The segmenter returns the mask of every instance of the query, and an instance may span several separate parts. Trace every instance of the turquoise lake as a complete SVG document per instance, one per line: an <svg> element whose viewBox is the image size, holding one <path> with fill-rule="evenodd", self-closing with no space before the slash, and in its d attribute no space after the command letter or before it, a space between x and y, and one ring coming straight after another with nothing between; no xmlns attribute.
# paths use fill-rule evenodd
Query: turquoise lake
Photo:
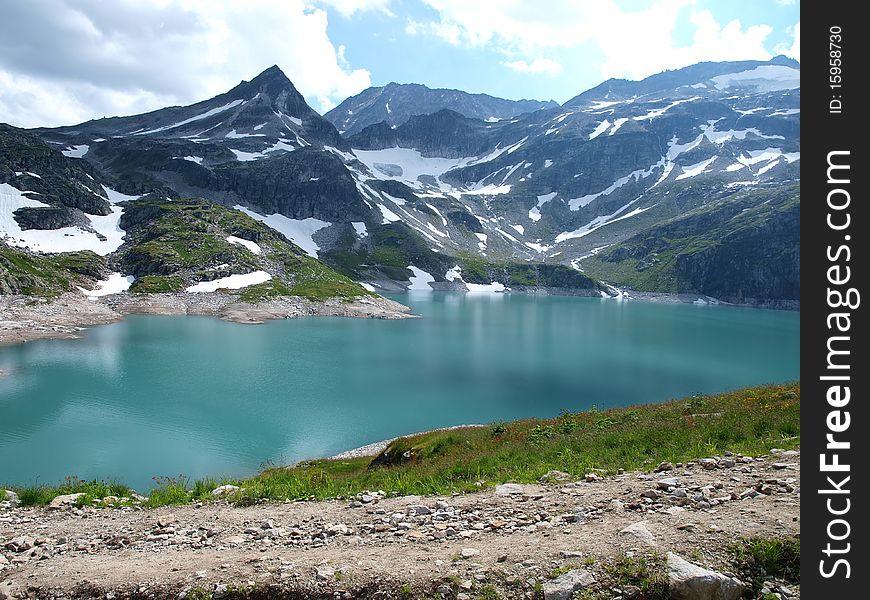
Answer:
<svg viewBox="0 0 870 600"><path fill-rule="evenodd" d="M393 321L313 317L254 326L229 323L206 317L133 316L120 323L88 329L80 340L45 340L0 349L0 475L0 484L56 483L66 476L120 480L144 492L154 486L153 476L239 476L255 474L266 464L282 464L335 453L386 438L442 426L556 415L561 411L652 402L799 378L799 313L716 306L675 305L582 298L494 294L411 293L392 297L412 307L420 319Z"/></svg>

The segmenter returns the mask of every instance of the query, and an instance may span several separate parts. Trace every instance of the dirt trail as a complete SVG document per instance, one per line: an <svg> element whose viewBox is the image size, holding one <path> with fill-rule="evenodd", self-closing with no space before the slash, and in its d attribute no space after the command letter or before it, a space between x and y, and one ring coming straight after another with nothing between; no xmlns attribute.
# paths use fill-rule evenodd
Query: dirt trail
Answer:
<svg viewBox="0 0 870 600"><path fill-rule="evenodd" d="M0 511L0 597L42 596L173 597L199 587L221 596L227 585L298 594L302 597L354 597L376 589L398 593L400 588L470 599L484 586L493 586L504 597L530 597L536 582L564 565L587 565L594 573L606 559L626 552L675 552L694 562L727 573L732 569L726 547L743 536L780 536L800 533L799 453L777 451L763 458L717 457L650 474L635 472L589 481L491 488L478 493L448 497L379 498L376 492L351 501L293 502L234 507L222 501L160 509L65 508L60 510L9 508ZM652 536L619 532L640 521Z"/></svg>

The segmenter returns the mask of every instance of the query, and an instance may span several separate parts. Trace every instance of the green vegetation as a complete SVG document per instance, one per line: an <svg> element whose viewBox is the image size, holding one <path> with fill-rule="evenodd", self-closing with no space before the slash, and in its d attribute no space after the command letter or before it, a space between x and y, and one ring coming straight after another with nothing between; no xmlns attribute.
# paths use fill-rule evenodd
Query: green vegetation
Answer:
<svg viewBox="0 0 870 600"><path fill-rule="evenodd" d="M579 477L593 469L609 474L621 469L652 469L662 461L683 462L723 452L762 454L772 447L791 448L800 446L800 387L798 383L759 387L709 396L698 396L660 404L563 414L553 419L526 419L492 427L467 428L428 433L397 439L379 457L308 461L295 466L269 469L250 479L239 481L200 480L192 484L184 478L160 480L149 501L152 506L209 499L211 491L222 483L234 483L242 488L231 500L245 505L267 500L350 497L364 490L383 490L393 495L463 493L506 481L534 482L550 470L562 470Z"/></svg>
<svg viewBox="0 0 870 600"><path fill-rule="evenodd" d="M106 267L104 259L90 251L44 255L34 254L0 245L0 294L19 294L49 298L53 298L73 289L76 285L91 288L94 280L100 278Z"/></svg>
<svg viewBox="0 0 870 600"><path fill-rule="evenodd" d="M130 290L133 293L162 293L181 292L184 288L184 283L180 276L174 275L167 276L151 275L147 275L138 279L131 285Z"/></svg>
<svg viewBox="0 0 870 600"><path fill-rule="evenodd" d="M625 591L633 589L633 593L629 597L645 600L667 600L671 597L668 590L668 578L664 559L658 553L645 556L635 556L623 555L604 564L604 578L596 585L594 590L588 589L578 593L577 598L581 600L607 600L613 597L611 590L615 588Z"/></svg>
<svg viewBox="0 0 870 600"><path fill-rule="evenodd" d="M765 583L767 577L773 577L791 583L800 583L800 537L774 538L766 538L754 537L744 539L729 548L734 557L734 565L744 580L750 582L750 590L755 598Z"/></svg>
<svg viewBox="0 0 870 600"><path fill-rule="evenodd" d="M68 477L58 486L37 485L13 488L18 495L22 506L48 505L55 496L80 493L86 494L77 501L78 505L89 504L95 499L101 499L107 496L125 497L129 499L133 492L128 486L115 482L88 481L73 477Z"/></svg>
<svg viewBox="0 0 870 600"><path fill-rule="evenodd" d="M122 261L126 271L139 277L130 290L139 293L160 293L181 291L188 283L212 280L229 274L265 270L274 276L270 281L245 288L240 294L241 301L254 303L289 295L302 296L314 300L337 298L347 300L370 294L365 289L346 277L335 272L304 252L275 231L242 212L200 199L170 201L163 199L145 198L128 204L122 219L122 226L129 231L133 242L122 253ZM255 255L245 247L226 241L229 235L256 242L261 247L261 254Z"/></svg>
<svg viewBox="0 0 870 600"><path fill-rule="evenodd" d="M590 276L639 291L704 294L730 301L741 302L745 299L795 301L799 300L799 187L792 185L773 190L765 189L738 193L701 207L677 218L646 230L598 255L583 260L582 267Z"/></svg>

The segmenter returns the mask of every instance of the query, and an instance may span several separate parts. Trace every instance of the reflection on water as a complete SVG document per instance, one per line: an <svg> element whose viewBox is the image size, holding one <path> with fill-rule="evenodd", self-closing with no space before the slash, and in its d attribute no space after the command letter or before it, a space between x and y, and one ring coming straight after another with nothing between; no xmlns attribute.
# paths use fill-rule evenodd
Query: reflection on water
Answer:
<svg viewBox="0 0 870 600"><path fill-rule="evenodd" d="M186 474L194 477L251 474L266 461L280 463L329 454L407 432L455 424L554 415L561 409L618 406L798 378L799 316L795 313L684 305L659 305L596 299L493 294L416 293L398 298L425 318L399 321L327 318L291 320L250 327L203 317L132 317L120 323L89 329L81 340L46 340L0 349L0 412L0 483L54 482L68 475L121 479L143 489L150 488L152 476Z"/></svg>

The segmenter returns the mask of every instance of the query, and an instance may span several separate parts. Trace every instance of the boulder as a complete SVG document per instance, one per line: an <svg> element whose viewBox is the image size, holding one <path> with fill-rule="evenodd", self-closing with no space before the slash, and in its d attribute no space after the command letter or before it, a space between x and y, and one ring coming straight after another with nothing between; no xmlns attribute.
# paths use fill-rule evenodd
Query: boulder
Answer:
<svg viewBox="0 0 870 600"><path fill-rule="evenodd" d="M569 473L557 470L550 470L539 479L542 483L557 482L569 481L572 477Z"/></svg>
<svg viewBox="0 0 870 600"><path fill-rule="evenodd" d="M626 527L619 532L620 535L630 537L643 544L652 547L656 547L657 544L653 535L647 527L645 521L640 521Z"/></svg>
<svg viewBox="0 0 870 600"><path fill-rule="evenodd" d="M667 558L670 597L674 600L737 600L742 594L744 586L740 581L719 573L690 563L675 553L668 553Z"/></svg>
<svg viewBox="0 0 870 600"><path fill-rule="evenodd" d="M17 493L11 490L5 490L5 496L4 500L10 503L11 506L16 506L21 503L19 497Z"/></svg>
<svg viewBox="0 0 870 600"><path fill-rule="evenodd" d="M480 550L473 548L463 548L460 553L461 558L471 558L480 554Z"/></svg>
<svg viewBox="0 0 870 600"><path fill-rule="evenodd" d="M521 484L513 483L504 483L496 486L495 491L496 495L504 496L515 495L521 495L524 493L524 489Z"/></svg>
<svg viewBox="0 0 870 600"><path fill-rule="evenodd" d="M237 486L229 484L219 486L212 491L211 494L214 497L218 497L226 495L230 495L234 494L238 492L240 488Z"/></svg>
<svg viewBox="0 0 870 600"><path fill-rule="evenodd" d="M50 503L48 507L50 509L60 509L74 505L78 499L84 496L84 493L75 493L73 494L69 494L56 496Z"/></svg>
<svg viewBox="0 0 870 600"><path fill-rule="evenodd" d="M587 588L595 583L595 576L589 571L580 567L580 569L573 569L552 580L543 583L544 600L569 600L575 592L580 591Z"/></svg>

